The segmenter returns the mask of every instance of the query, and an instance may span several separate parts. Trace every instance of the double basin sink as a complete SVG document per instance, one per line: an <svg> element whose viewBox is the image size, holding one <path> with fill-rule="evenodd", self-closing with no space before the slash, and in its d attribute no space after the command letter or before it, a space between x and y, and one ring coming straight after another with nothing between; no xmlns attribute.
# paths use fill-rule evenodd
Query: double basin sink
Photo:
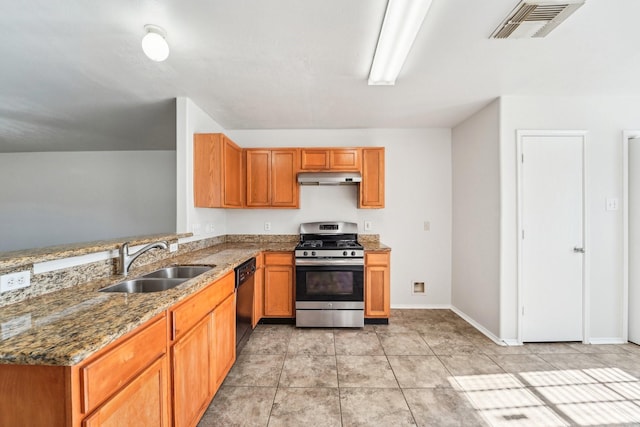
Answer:
<svg viewBox="0 0 640 427"><path fill-rule="evenodd" d="M188 280L205 273L216 266L200 266L176 265L157 270L142 276L138 278L126 280L99 290L101 292L145 293L165 291L171 289Z"/></svg>

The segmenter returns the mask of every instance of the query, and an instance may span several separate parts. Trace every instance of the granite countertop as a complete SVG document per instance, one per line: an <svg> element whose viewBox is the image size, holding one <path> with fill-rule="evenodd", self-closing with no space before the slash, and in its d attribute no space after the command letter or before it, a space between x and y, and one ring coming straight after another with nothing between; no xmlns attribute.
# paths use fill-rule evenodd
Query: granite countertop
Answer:
<svg viewBox="0 0 640 427"><path fill-rule="evenodd" d="M195 265L216 265L213 269L174 288L163 292L126 294L97 292L100 288L123 281L122 276L112 276L47 294L0 308L0 364L72 366L186 298L222 277L245 260L263 251L293 251L297 242L284 242L274 243L261 242L257 243L224 243L173 258L149 264L135 271L130 277L134 278L168 265L176 264ZM390 251L389 247L376 240L368 241L363 239L362 243L366 251Z"/></svg>
<svg viewBox="0 0 640 427"><path fill-rule="evenodd" d="M171 264L216 265L213 269L174 288L163 292L136 294L97 292L101 288L122 281L122 276L113 276L51 293L0 308L0 363L7 364L71 366L77 364L92 354L216 280L222 277L242 262L262 251L293 251L296 242L279 243L225 243L160 262L149 264L130 277L135 277Z"/></svg>

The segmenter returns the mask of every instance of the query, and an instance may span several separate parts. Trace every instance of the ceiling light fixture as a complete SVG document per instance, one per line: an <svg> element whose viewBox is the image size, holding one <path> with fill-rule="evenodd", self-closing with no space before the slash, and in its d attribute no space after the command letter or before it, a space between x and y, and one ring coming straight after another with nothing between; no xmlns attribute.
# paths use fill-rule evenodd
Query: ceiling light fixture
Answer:
<svg viewBox="0 0 640 427"><path fill-rule="evenodd" d="M154 25L145 25L144 28L146 32L142 40L142 48L147 57L154 61L160 62L166 60L169 55L169 46L166 40L166 32L161 27Z"/></svg>
<svg viewBox="0 0 640 427"><path fill-rule="evenodd" d="M418 32L433 0L388 0L387 7L368 80L368 85L394 85Z"/></svg>

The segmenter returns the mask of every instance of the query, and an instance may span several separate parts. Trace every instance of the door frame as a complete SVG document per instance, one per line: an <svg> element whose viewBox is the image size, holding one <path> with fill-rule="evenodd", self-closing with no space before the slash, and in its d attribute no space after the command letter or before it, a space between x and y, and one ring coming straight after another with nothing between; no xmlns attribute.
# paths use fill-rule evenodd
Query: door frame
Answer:
<svg viewBox="0 0 640 427"><path fill-rule="evenodd" d="M589 250L588 219L587 208L588 204L587 195L587 167L586 146L588 130L516 130L517 152L516 162L517 166L517 282L517 340L519 344L523 344L523 310L525 302L523 296L523 273L522 269L523 257L522 239L523 227L523 199L524 193L523 189L522 150L524 137L545 137L574 136L581 137L582 153L582 210L583 214L582 223L583 245L585 251L583 255L582 277L582 343L589 343L589 305L590 301L589 288Z"/></svg>
<svg viewBox="0 0 640 427"><path fill-rule="evenodd" d="M623 130L622 149L622 165L623 169L622 196L623 235L623 276L622 327L622 340L627 343L629 336L629 293L629 139L640 137L640 130Z"/></svg>

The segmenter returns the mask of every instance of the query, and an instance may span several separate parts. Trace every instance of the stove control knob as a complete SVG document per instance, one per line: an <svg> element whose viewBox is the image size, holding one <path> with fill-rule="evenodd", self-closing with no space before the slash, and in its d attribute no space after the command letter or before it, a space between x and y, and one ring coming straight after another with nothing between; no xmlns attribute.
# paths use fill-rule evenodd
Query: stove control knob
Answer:
<svg viewBox="0 0 640 427"><path fill-rule="evenodd" d="M307 256L308 254L307 250L306 252L305 250L303 253L303 256Z"/></svg>
<svg viewBox="0 0 640 427"><path fill-rule="evenodd" d="M343 256L347 256L348 254L347 250L346 252L345 250L343 253Z"/></svg>
<svg viewBox="0 0 640 427"><path fill-rule="evenodd" d="M311 254L312 256L316 256L316 252L314 251L312 251Z"/></svg>
<svg viewBox="0 0 640 427"><path fill-rule="evenodd" d="M351 256L355 256L356 255L355 251L352 251L351 254Z"/></svg>

